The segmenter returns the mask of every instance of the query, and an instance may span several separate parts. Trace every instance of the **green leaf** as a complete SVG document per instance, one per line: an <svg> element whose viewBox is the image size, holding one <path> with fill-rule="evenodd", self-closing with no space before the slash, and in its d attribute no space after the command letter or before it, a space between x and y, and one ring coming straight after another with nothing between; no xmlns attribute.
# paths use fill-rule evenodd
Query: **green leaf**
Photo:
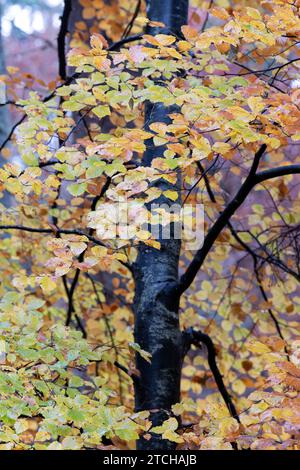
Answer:
<svg viewBox="0 0 300 470"><path fill-rule="evenodd" d="M57 89L56 94L59 96L67 96L71 94L72 90L70 86L62 86Z"/></svg>
<svg viewBox="0 0 300 470"><path fill-rule="evenodd" d="M95 178L101 176L103 173L106 165L105 164L103 165L94 164L88 168L86 172L86 177L89 178Z"/></svg>
<svg viewBox="0 0 300 470"><path fill-rule="evenodd" d="M105 105L99 105L92 110L95 115L101 119L102 118L108 115L110 115L110 110L109 106Z"/></svg>
<svg viewBox="0 0 300 470"><path fill-rule="evenodd" d="M65 102L64 102L62 106L64 110L69 111L78 111L84 108L85 106L85 104L79 103L75 101L70 100Z"/></svg>
<svg viewBox="0 0 300 470"><path fill-rule="evenodd" d="M87 187L87 183L85 182L81 183L74 183L69 185L68 188L68 192L72 195L76 197L81 195L86 191Z"/></svg>
<svg viewBox="0 0 300 470"><path fill-rule="evenodd" d="M69 411L68 416L72 421L77 422L83 422L85 417L83 412L78 409L73 409Z"/></svg>
<svg viewBox="0 0 300 470"><path fill-rule="evenodd" d="M38 164L38 157L31 152L29 152L22 155L22 159L26 165L31 166L37 166Z"/></svg>
<svg viewBox="0 0 300 470"><path fill-rule="evenodd" d="M33 310L37 309L41 307L45 304L45 300L41 299L35 297L35 298L30 299L27 305L27 307L29 310Z"/></svg>

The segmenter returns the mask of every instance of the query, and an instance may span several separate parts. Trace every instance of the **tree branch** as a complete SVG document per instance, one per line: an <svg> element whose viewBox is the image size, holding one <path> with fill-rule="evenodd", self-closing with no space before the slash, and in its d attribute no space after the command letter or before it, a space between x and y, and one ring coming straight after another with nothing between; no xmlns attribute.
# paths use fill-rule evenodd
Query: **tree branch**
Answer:
<svg viewBox="0 0 300 470"><path fill-rule="evenodd" d="M264 143L255 154L251 168L247 177L234 198L230 202L210 229L204 240L202 248L198 250L194 258L185 272L182 276L179 283L178 290L180 295L190 286L196 276L206 257L220 233L227 224L227 222L244 201L254 185L256 171L260 160L266 149L266 145Z"/></svg>
<svg viewBox="0 0 300 470"><path fill-rule="evenodd" d="M217 356L215 348L210 336L199 331L194 330L192 327L182 332L183 337L184 353L186 354L191 345L196 345L194 346L200 347L200 343L205 344L208 354L208 362L209 366L214 378L219 391L226 405L231 416L237 420L240 424L240 420L234 404L228 391L224 383L223 378L217 365L216 360L216 356Z"/></svg>
<svg viewBox="0 0 300 470"><path fill-rule="evenodd" d="M293 174L300 174L300 165L288 165L280 167L262 171L256 174L255 179L254 185L261 183L264 181L278 177L283 176L285 176Z"/></svg>
<svg viewBox="0 0 300 470"><path fill-rule="evenodd" d="M258 265L258 257L256 253L242 240L229 220L227 224L230 230L232 235L235 239L251 256L253 260L254 270L258 286L262 295L263 299L268 303L268 298L264 288L261 281L260 276ZM209 195L210 199L213 203L216 203L216 199L211 187L209 180L201 163L202 162L197 162L197 165L200 170L205 182L206 188ZM285 341L281 328L278 321L271 308L268 308L268 312L273 322L277 332L281 339ZM286 345L284 348L288 361L289 357L288 351Z"/></svg>
<svg viewBox="0 0 300 470"><path fill-rule="evenodd" d="M251 256L253 261L254 271L257 282L258 287L265 302L268 302L267 294L263 286L258 266L258 258L256 254L239 236L230 222L228 222L228 226L230 230L232 235L235 239ZM268 307L267 310L274 324L276 330L280 338L285 341L284 335L283 334L279 323L275 315L270 307ZM286 354L288 362L290 360L288 351L286 346L284 346L284 350Z"/></svg>
<svg viewBox="0 0 300 470"><path fill-rule="evenodd" d="M260 159L266 150L266 146L264 143L257 152L254 157L253 163L247 177L234 197L229 203L208 232L204 240L203 246L198 251L186 271L182 276L176 289L177 295L181 295L192 283L216 240L232 216L243 203L255 185L272 178L293 174L300 174L300 165L289 165L262 171L256 174Z"/></svg>
<svg viewBox="0 0 300 470"><path fill-rule="evenodd" d="M84 236L97 245L103 246L107 246L104 243L92 236L86 233L79 230L65 229L61 229L57 228L55 229L37 228L19 225L0 225L0 230L17 230L34 233L38 233L53 234L57 233L62 234L69 234L73 235Z"/></svg>
<svg viewBox="0 0 300 470"><path fill-rule="evenodd" d="M135 10L132 17L130 21L127 25L122 35L122 38L127 38L131 31L134 24L134 22L138 15L141 5L141 0L138 0L136 6Z"/></svg>
<svg viewBox="0 0 300 470"><path fill-rule="evenodd" d="M108 51L113 51L117 50L122 46L128 43L133 42L139 40L143 38L143 36L142 34L138 34L133 36L128 37L124 37L124 38L111 44L108 49Z"/></svg>
<svg viewBox="0 0 300 470"><path fill-rule="evenodd" d="M121 46L134 41L142 39L143 35L134 35L136 36L127 37L113 43L112 43L108 49L108 51L113 51L118 50ZM44 103L50 100L55 97L56 91L63 86L70 84L74 80L80 76L80 73L75 72L75 73L68 77L66 77L64 84L59 86L42 100ZM0 148L0 153L11 139L15 131L19 125L23 123L27 116L25 113L18 121L14 124L5 140L1 143Z"/></svg>
<svg viewBox="0 0 300 470"><path fill-rule="evenodd" d="M81 272L79 268L77 268L69 290L68 297L68 308L66 322L67 327L70 323L72 318L72 314L75 310L73 302L73 297L79 280L80 272ZM99 194L93 198L91 206L92 211L96 209L97 202L104 196L111 183L111 178L107 177L106 181L103 186ZM80 263L84 261L85 249L78 257L78 262ZM93 229L90 229L88 234L91 236L93 235L94 231Z"/></svg>

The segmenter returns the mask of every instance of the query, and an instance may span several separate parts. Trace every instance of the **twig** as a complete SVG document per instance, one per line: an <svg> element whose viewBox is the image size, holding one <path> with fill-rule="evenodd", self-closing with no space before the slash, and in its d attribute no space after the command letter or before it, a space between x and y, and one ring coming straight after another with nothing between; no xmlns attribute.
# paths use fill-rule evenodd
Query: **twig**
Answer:
<svg viewBox="0 0 300 470"><path fill-rule="evenodd" d="M86 237L91 241L97 245L103 246L107 246L104 243L92 236L86 233L79 230L55 228L56 229L37 228L19 225L0 225L0 230L19 230L34 233L38 233L53 234L58 233L62 234L66 234L82 236Z"/></svg>
<svg viewBox="0 0 300 470"><path fill-rule="evenodd" d="M122 38L127 38L131 31L134 24L134 22L138 15L141 5L141 0L138 0L136 6L135 10L132 17L130 21L126 27L122 35Z"/></svg>

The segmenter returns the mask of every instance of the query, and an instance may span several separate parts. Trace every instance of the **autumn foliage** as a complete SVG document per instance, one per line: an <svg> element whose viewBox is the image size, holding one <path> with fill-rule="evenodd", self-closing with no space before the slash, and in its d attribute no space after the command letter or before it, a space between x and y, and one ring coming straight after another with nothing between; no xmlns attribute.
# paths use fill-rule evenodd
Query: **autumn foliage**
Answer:
<svg viewBox="0 0 300 470"><path fill-rule="evenodd" d="M300 2L279 1L190 1L189 24L182 27L180 35L165 30L163 24L147 19L144 2L135 16L136 2L80 0L81 9L72 32L66 35L65 49L69 48L66 79L29 84L23 71L10 66L0 80L6 84L8 103L18 122L0 149L5 162L0 169L1 195L10 195L10 204L1 204L0 315L0 449L80 449L133 449L139 436L149 441L153 433L178 445L178 449L299 449L300 400L299 189L300 90L299 69ZM236 410L236 416L223 398L208 360L209 347L192 342L186 353L182 367L181 400L168 410L168 418L159 426L152 426L149 410L134 411L134 384L140 377L134 361L137 354L151 363L151 354L135 342L133 304L135 287L132 272L139 244L145 244L152 250L161 250L160 242L144 227L148 204L161 198L182 205L204 204L206 236L250 173L254 171L251 190L225 221L206 254L187 251L183 240L179 268L181 277L180 330L198 329L210 337L216 352L215 362ZM131 203L130 222L136 229L126 238L105 236L114 219L113 202ZM172 110L168 122L144 123L144 106L149 102ZM150 139L154 147L163 149L148 167L140 164ZM165 191L161 181L169 183Z"/></svg>

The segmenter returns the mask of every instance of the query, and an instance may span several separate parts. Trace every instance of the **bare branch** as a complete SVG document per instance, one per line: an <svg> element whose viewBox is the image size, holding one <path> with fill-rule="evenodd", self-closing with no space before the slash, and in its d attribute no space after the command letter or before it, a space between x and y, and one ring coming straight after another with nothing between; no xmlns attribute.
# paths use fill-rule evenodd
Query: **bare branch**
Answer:
<svg viewBox="0 0 300 470"><path fill-rule="evenodd" d="M243 203L251 191L256 185L265 181L276 177L294 174L300 174L300 165L289 165L262 171L256 174L260 159L265 151L267 146L263 144L254 156L253 164L247 177L234 197L225 208L211 228L204 240L202 248L198 250L194 258L185 272L182 276L176 289L177 295L180 295L191 285L214 243L232 216Z"/></svg>
<svg viewBox="0 0 300 470"><path fill-rule="evenodd" d="M84 236L97 245L103 246L107 246L104 243L92 236L86 233L79 230L65 229L61 229L57 228L55 229L37 228L19 225L0 225L0 230L17 230L34 233L57 234L55 233L64 234L69 234L73 235Z"/></svg>

